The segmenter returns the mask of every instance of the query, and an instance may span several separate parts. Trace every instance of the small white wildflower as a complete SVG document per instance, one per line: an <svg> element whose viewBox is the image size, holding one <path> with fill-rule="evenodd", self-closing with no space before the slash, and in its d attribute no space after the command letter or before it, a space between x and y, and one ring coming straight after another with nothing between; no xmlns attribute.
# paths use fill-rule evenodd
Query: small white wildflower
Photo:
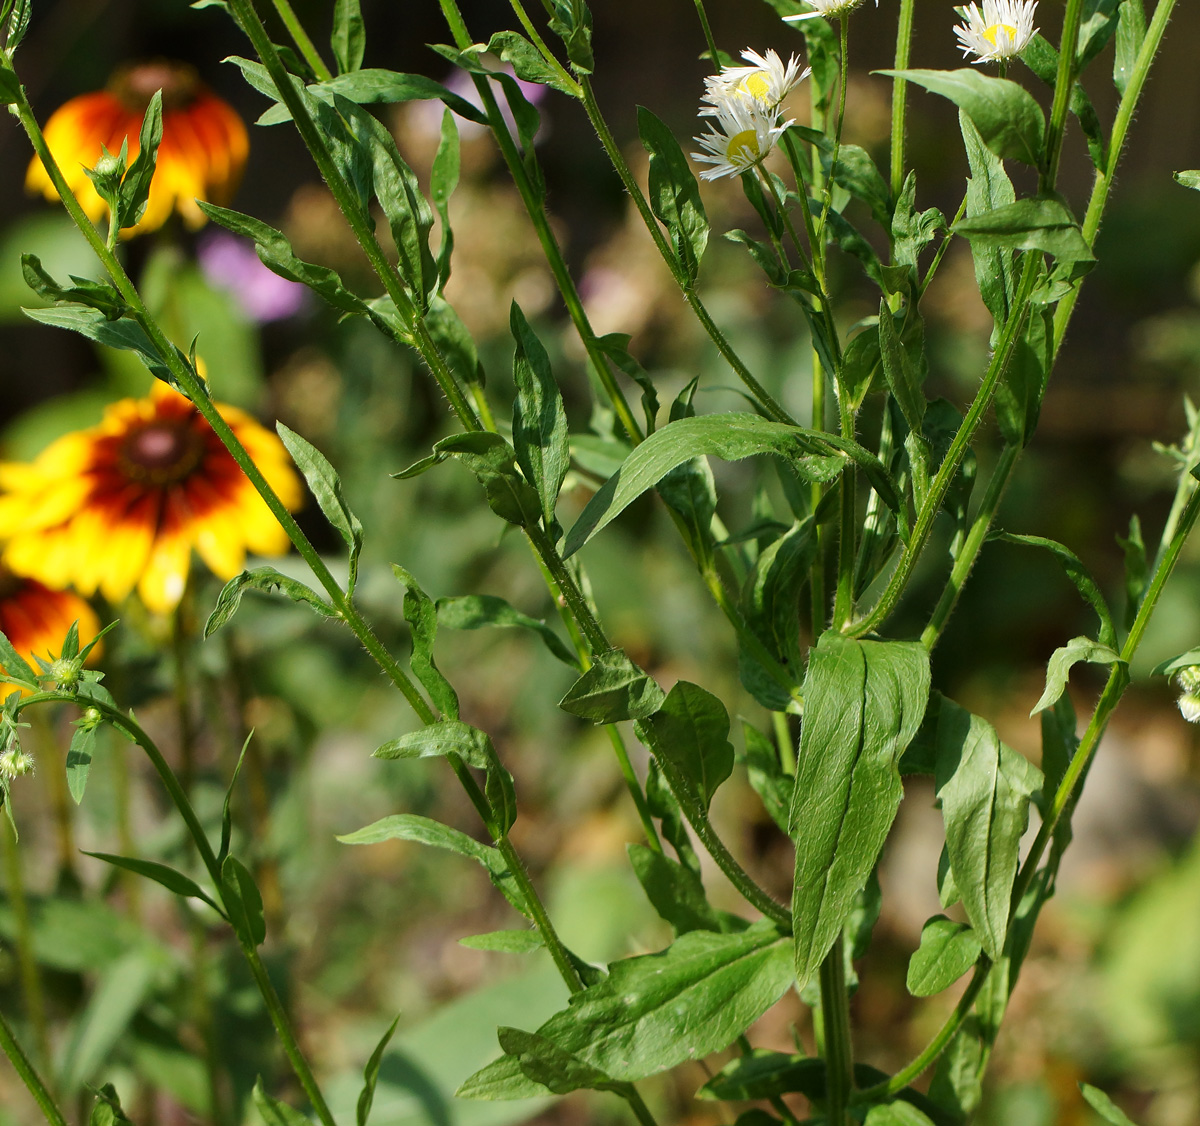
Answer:
<svg viewBox="0 0 1200 1126"><path fill-rule="evenodd" d="M974 54L979 57L971 61L976 64L992 61L1004 61L1021 54L1037 30L1032 24L1038 0L983 0L982 10L974 3L956 9L965 22L954 29L964 55Z"/></svg>
<svg viewBox="0 0 1200 1126"><path fill-rule="evenodd" d="M783 17L784 21L796 23L809 19L819 17L827 19L839 19L847 15L862 4L863 0L806 0L813 10L805 13ZM879 0L875 0L876 8Z"/></svg>
<svg viewBox="0 0 1200 1126"><path fill-rule="evenodd" d="M789 92L810 73L810 68L801 69L801 63L793 53L786 65L772 48L761 54L748 48L742 52L742 58L752 65L726 68L721 74L705 78L706 90L704 100L716 105L734 93L752 97L771 110L777 108Z"/></svg>
<svg viewBox="0 0 1200 1126"><path fill-rule="evenodd" d="M712 108L703 111L714 119L717 127L704 136L694 138L705 152L692 154L696 160L714 166L701 172L701 178L708 180L737 175L761 163L794 120L779 122L776 111L766 109L755 99L735 93L714 102Z"/></svg>

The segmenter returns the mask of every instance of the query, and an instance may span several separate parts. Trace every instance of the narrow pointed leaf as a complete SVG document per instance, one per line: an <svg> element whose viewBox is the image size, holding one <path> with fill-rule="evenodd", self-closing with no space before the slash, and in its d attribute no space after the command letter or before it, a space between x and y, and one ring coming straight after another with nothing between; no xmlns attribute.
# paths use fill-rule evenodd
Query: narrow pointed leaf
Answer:
<svg viewBox="0 0 1200 1126"><path fill-rule="evenodd" d="M385 1031L372 1053L364 1069L364 1084L358 1099L356 1109L356 1126L366 1126L373 1102L383 1055L398 1026L400 1016L398 1015Z"/></svg>
<svg viewBox="0 0 1200 1126"><path fill-rule="evenodd" d="M208 894L203 891L193 880L165 864L136 858L123 857L111 854L83 850L85 855L91 856L122 869L133 872L160 884L172 892L183 897L200 899L223 915L224 913Z"/></svg>

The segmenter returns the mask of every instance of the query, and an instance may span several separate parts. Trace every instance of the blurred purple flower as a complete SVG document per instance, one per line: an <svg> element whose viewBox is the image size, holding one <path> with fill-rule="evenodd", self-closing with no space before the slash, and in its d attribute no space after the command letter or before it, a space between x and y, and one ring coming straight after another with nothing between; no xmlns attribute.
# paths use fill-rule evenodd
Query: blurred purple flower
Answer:
<svg viewBox="0 0 1200 1126"><path fill-rule="evenodd" d="M277 276L261 262L251 242L224 231L210 231L201 238L197 247L197 256L202 272L212 285L230 292L248 318L258 323L266 323L292 316L307 305L308 295L305 285Z"/></svg>

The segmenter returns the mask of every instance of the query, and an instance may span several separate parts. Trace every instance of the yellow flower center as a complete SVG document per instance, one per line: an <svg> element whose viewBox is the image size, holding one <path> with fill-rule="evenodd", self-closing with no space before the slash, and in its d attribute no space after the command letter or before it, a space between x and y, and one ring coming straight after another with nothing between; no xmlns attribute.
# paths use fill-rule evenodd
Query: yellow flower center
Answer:
<svg viewBox="0 0 1200 1126"><path fill-rule="evenodd" d="M121 445L119 456L119 470L130 480L155 486L171 484L187 478L197 467L203 458L204 446L202 437L189 428L171 424L158 422L131 431Z"/></svg>
<svg viewBox="0 0 1200 1126"><path fill-rule="evenodd" d="M764 103L768 102L770 91L770 81L766 72L760 69L755 71L743 79L742 86L745 91Z"/></svg>
<svg viewBox="0 0 1200 1126"><path fill-rule="evenodd" d="M1001 31L1006 32L1008 43L1015 43L1017 36L1017 28L1007 24L999 23L990 26L984 31L983 35L991 44L994 48L998 46L997 40L998 36Z"/></svg>
<svg viewBox="0 0 1200 1126"><path fill-rule="evenodd" d="M754 129L746 129L732 136L727 147L727 159L735 165L742 162L753 163L761 158L757 134Z"/></svg>

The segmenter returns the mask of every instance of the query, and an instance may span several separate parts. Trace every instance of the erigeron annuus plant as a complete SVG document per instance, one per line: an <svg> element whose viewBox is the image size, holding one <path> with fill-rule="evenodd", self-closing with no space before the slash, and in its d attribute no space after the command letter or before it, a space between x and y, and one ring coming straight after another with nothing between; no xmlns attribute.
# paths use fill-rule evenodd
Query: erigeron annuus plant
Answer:
<svg viewBox="0 0 1200 1126"><path fill-rule="evenodd" d="M644 1124L656 1121L636 1083L736 1045L698 1095L759 1106L744 1121L915 1124L966 1121L979 1104L983 1074L1041 908L1051 895L1082 780L1128 682L1128 668L1200 508L1190 453L1183 454L1175 506L1122 627L1068 546L1008 531L1005 538L1052 554L1096 613L1095 635L1068 640L1052 657L1040 700L1045 742L1040 770L1003 744L991 723L938 692L928 660L989 537L1003 493L1028 443L1084 277L1131 119L1176 0L1159 0L1147 24L1139 0L1108 7L1067 0L1057 48L1032 31L1033 3L970 5L954 33L979 62L1023 60L1052 87L1048 115L1022 80L909 67L913 0L900 0L888 175L844 131L850 22L893 14L854 2L772 3L803 34L812 114L807 127L785 116L780 102L804 78L799 60L745 49L741 68L713 42L702 3L696 3L714 72L700 114L702 179L739 176L761 229L729 232L797 308L797 329L812 340L812 417L798 420L740 358L703 302L702 264L711 231L700 186L677 139L648 108L637 115L650 169L644 190L618 148L592 87L591 15L582 0L547 0L544 22L512 0L516 27L476 44L454 0L439 0L454 44L437 51L473 77L478 106L427 78L362 67L366 32L356 0L338 0L331 44L336 73L279 0L297 49L280 52L250 0L227 2L257 57L234 60L269 103L268 121L293 121L376 275L382 293L355 294L332 269L301 260L280 231L224 206L200 203L207 218L254 241L265 264L419 356L461 428L397 477L401 482L455 460L478 479L483 503L527 538L570 643L552 634L574 680L554 706L607 730L645 837L629 848L635 875L677 938L667 949L594 967L564 945L510 837L521 799L490 735L460 719L458 693L433 659L440 610L402 564L394 568L413 645L407 670L379 640L354 598L364 529L346 502L335 469L302 437L282 427L280 436L347 551L346 581L336 578L206 391L195 360L155 322L114 252L117 230L142 220L151 184L144 167L112 153L97 172L113 221L105 238L73 195L14 69L29 3L7 0L0 94L27 134L50 182L108 270L112 285L64 287L31 262L29 276L57 305L48 320L138 355L197 408L308 564L317 588L262 567L235 576L213 607L206 634L229 622L246 588L279 593L348 626L411 706L420 726L378 748L379 758L445 758L492 842L401 812L342 838L360 846L397 838L437 845L478 861L532 932L494 936L495 949L546 947L572 1000L539 1028L501 1027L499 1059L463 1082L461 1098L510 1099L590 1089L613 1093ZM551 226L535 137L539 116L508 72L483 64L490 51L518 75L580 103L687 304L745 391L752 410L698 414L690 386L668 409L624 337L594 332ZM623 460L565 530L559 502L581 425L569 418L548 353L519 307L511 307L515 400L507 420L484 386L474 343L442 292L454 262L448 202L458 176L455 113L492 129L586 355ZM586 584L586 545L636 499L652 491L668 509L698 576L736 636L742 685L759 708L735 753L727 704L698 683L661 686L612 642ZM964 918L931 917L908 967L909 992L926 998L965 980L957 1004L924 1050L890 1076L855 1058L849 1002L854 961L866 953L879 902L874 873L910 774L932 775L946 828L941 900ZM4 642L0 660L16 692L3 704L5 805L20 778L19 716L52 700L85 705L80 741L108 722L146 750L196 844L208 883L124 857L107 858L211 905L233 931L313 1114L326 1126L334 1119L258 953L267 933L255 879L229 848L228 814L216 849L156 744L91 675L48 676ZM969 242L981 297L993 320L990 358L966 407L928 398L921 300L953 238ZM918 175L905 161L905 113L912 83L956 104L971 177L957 217L918 207ZM715 790L741 767L796 854L791 899L770 896L735 857L708 815ZM432 182L425 190L369 105L438 98L447 106ZM889 626L942 516L954 526L941 594L918 637L890 637ZM755 1050L747 1030L791 989L813 1008L819 1055ZM708 459L746 460L782 485L767 522L754 513L722 514ZM1056 189L1068 113L1076 113L1095 165L1094 187L1082 221ZM852 330L839 319L829 264L835 254L851 257L878 292L878 313ZM1079 85L1091 60L1115 35L1120 105L1106 130ZM1084 660L1111 670L1081 736L1065 688L1072 665ZM6 1023L0 1041L52 1124L65 1118ZM707 899L698 846L743 897L742 912L719 912ZM994 414L1003 446L981 491L970 472L982 422ZM1195 651L1161 667L1180 681L1184 715L1195 718ZM1037 176L1037 192L1018 199L1005 162L1025 163ZM629 731L651 754L649 777L638 777L628 754ZM850 199L864 204L876 229L865 239L845 212ZM153 154L161 120L146 112L138 152ZM390 1030L367 1069L362 1126ZM397 251L389 258L375 230L372 208L381 209ZM295 1113L259 1089L262 1112L288 1122ZM1033 812L1038 830L1023 858L1018 846ZM880 418L878 441L869 438L862 411ZM516 620L493 600L485 620ZM936 1067L927 1092L913 1085Z"/></svg>

